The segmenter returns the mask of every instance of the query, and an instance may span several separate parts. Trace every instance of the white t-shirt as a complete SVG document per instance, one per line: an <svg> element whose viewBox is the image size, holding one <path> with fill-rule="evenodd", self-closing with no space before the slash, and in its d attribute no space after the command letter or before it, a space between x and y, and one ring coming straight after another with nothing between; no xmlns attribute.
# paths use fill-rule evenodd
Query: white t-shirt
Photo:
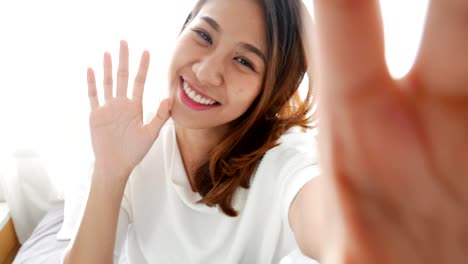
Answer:
<svg viewBox="0 0 468 264"><path fill-rule="evenodd" d="M228 217L217 207L211 207L197 203L202 197L197 193L193 192L184 169L175 134L173 122L169 121L162 129L158 138L144 159L134 170L128 181L121 206L115 253L117 261L126 240L128 262L132 264L157 263L279 263L282 258L297 247L288 219L288 211L292 201L302 186L319 173L317 162L317 146L312 136L297 130L291 130L279 139L280 145L268 151L257 167L249 189L238 188L232 205L240 214L236 217ZM76 234L79 225L78 221L74 229Z"/></svg>

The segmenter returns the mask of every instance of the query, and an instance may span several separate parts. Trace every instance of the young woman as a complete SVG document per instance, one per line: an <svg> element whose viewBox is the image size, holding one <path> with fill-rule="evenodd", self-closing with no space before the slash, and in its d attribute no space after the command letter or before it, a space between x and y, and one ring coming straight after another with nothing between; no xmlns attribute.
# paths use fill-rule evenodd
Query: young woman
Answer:
<svg viewBox="0 0 468 264"><path fill-rule="evenodd" d="M199 0L186 21L179 37L169 70L170 98L162 102L154 119L145 126L142 119L142 95L149 62L149 53L142 54L140 67L135 80L131 99L127 98L128 66L128 48L126 42L121 42L117 84L113 85L111 59L109 53L104 56L104 103L98 101L93 70L88 71L89 96L91 104L90 124L95 163L88 201L78 230L65 259L65 263L109 263L118 259L125 238L129 263L277 263L297 246L289 221L291 204L301 187L319 173L316 167L316 147L311 136L301 131L309 125L310 96L304 102L299 99L298 88L307 69L307 65L301 32L301 4L299 0L278 1L248 0L225 1L221 0Z"/></svg>
<svg viewBox="0 0 468 264"><path fill-rule="evenodd" d="M415 64L406 77L400 80L392 79L386 67L381 20L378 1L315 1L316 34L314 40L314 86L320 93L319 100L321 172L324 176L312 179L317 173L314 146L307 146L310 139L293 129L305 124L308 107L293 100L306 67L301 39L298 1L208 0L199 2L182 31L170 71L171 100L162 103L156 118L146 126L142 126L141 101L149 54L144 54L131 99L126 98L128 60L126 43L122 44L116 96L112 96L111 57L105 55L105 104L99 105L93 73L89 71L89 87L92 110L90 120L96 162L87 206L73 245L66 259L67 263L111 263L114 244L117 251L128 230L128 254L131 263L275 263L296 244L308 255L330 263L465 263L468 258L468 176L468 67L467 2L458 0L430 1L425 30Z"/></svg>

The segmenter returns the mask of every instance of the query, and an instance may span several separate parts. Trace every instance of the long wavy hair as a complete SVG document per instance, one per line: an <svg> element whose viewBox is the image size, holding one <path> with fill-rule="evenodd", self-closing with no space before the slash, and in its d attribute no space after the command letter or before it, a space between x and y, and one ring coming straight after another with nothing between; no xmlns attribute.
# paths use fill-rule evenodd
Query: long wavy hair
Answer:
<svg viewBox="0 0 468 264"><path fill-rule="evenodd" d="M263 8L266 28L267 58L268 63L263 83L263 89L246 112L230 124L230 131L223 137L218 145L211 150L209 158L196 172L194 184L202 198L199 202L211 206L218 206L226 215L234 217L238 215L232 204L235 193L239 187L248 188L257 166L266 152L277 145L277 139L290 128L296 126L304 128L309 128L314 115L310 113L313 105L312 92L309 88L305 99L301 99L298 90L307 69L307 64L302 40L301 27L301 7L300 0L258 0ZM182 30L195 18L207 0L199 0L196 4L184 23Z"/></svg>

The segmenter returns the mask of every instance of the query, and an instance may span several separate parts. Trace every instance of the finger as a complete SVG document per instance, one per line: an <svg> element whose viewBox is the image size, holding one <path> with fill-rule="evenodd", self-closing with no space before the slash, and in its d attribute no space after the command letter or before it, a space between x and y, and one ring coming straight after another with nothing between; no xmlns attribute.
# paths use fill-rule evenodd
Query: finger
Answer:
<svg viewBox="0 0 468 264"><path fill-rule="evenodd" d="M300 1L301 7L301 17L303 42L306 58L308 70L308 72L312 73L313 61L313 39L314 34L313 27L313 22L312 17L307 7L303 1Z"/></svg>
<svg viewBox="0 0 468 264"><path fill-rule="evenodd" d="M134 83L133 94L133 99L138 101L141 103L143 95L145 83L149 66L150 59L150 55L148 51L144 51L141 57L140 64L137 75L136 75Z"/></svg>
<svg viewBox="0 0 468 264"><path fill-rule="evenodd" d="M379 4L377 0L314 0L316 38L314 43L316 47L314 55L317 60L318 77L326 88L323 93L335 98L348 95L351 91L354 95L361 89L367 89L375 86L362 84L381 78L390 78L385 61L383 31Z"/></svg>
<svg viewBox="0 0 468 264"><path fill-rule="evenodd" d="M112 62L110 53L106 52L104 55L104 78L103 82L104 90L104 96L106 101L112 99L113 95L113 87L112 68Z"/></svg>
<svg viewBox="0 0 468 264"><path fill-rule="evenodd" d="M431 91L438 93L442 92L448 95L456 95L462 93L468 96L468 2L463 0L432 0L429 5L427 19L421 45L421 48L416 60L412 73L417 74L418 81Z"/></svg>
<svg viewBox="0 0 468 264"><path fill-rule="evenodd" d="M117 97L126 97L127 93L128 82L129 70L129 55L128 44L126 41L122 41L121 40L120 45L119 66L117 74L117 89L116 93Z"/></svg>
<svg viewBox="0 0 468 264"><path fill-rule="evenodd" d="M97 95L96 83L94 71L90 68L88 68L87 73L88 91L88 95L90 102L91 110L94 110L98 108L99 106L99 101Z"/></svg>
<svg viewBox="0 0 468 264"><path fill-rule="evenodd" d="M159 132L162 127L169 118L170 116L171 102L169 98L167 98L160 103L159 108L156 115L153 118L150 123L147 124L146 127L149 131L148 131L151 135L154 141L156 139L159 134Z"/></svg>

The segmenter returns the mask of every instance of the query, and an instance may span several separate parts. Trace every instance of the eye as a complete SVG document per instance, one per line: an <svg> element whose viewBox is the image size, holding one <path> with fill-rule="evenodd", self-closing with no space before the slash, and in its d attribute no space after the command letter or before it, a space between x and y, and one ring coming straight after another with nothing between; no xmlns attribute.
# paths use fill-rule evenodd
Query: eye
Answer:
<svg viewBox="0 0 468 264"><path fill-rule="evenodd" d="M246 59L241 57L238 57L234 59L239 62L242 65L249 68L254 71L255 71L255 68L253 66L251 62L250 62Z"/></svg>
<svg viewBox="0 0 468 264"><path fill-rule="evenodd" d="M204 32L200 30L193 30L198 36L211 45L213 44L213 42L211 36L209 34Z"/></svg>

